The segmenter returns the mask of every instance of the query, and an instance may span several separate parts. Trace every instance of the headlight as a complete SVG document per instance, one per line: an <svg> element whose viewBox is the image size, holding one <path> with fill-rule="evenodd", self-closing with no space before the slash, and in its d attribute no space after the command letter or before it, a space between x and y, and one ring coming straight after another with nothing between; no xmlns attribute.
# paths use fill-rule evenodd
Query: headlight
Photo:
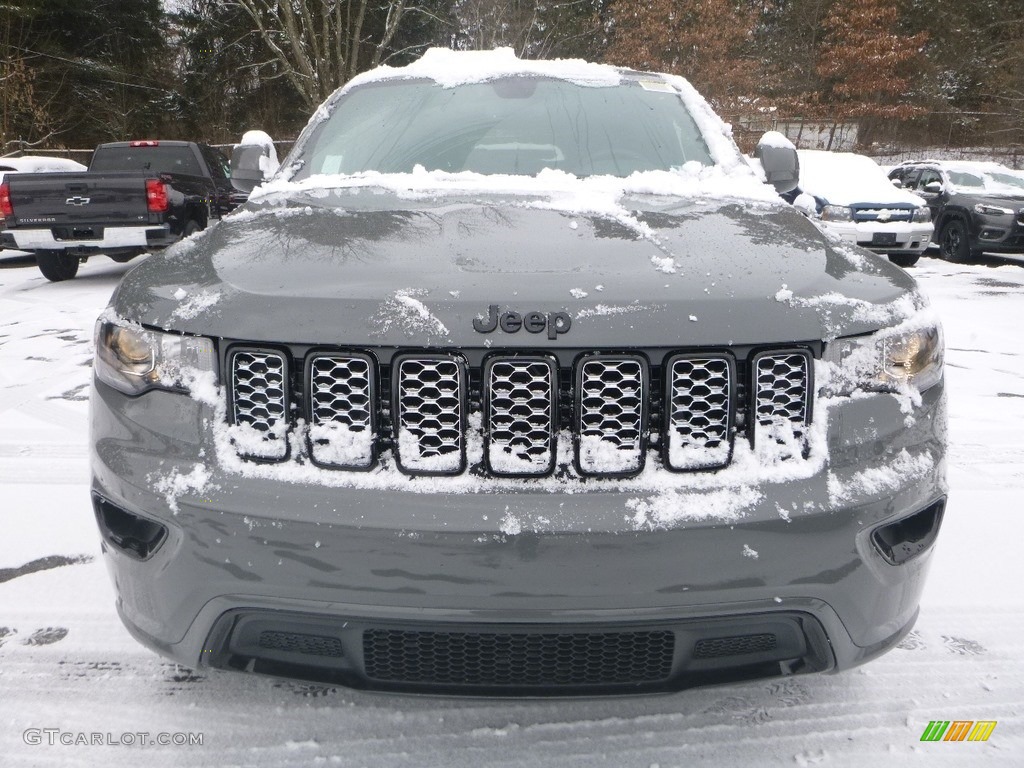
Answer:
<svg viewBox="0 0 1024 768"><path fill-rule="evenodd" d="M991 215L995 216L1008 215L1013 215L1014 210L998 206L981 203L977 203L974 207L975 212L982 215Z"/></svg>
<svg viewBox="0 0 1024 768"><path fill-rule="evenodd" d="M827 346L823 357L824 361L833 364L831 383L826 387L831 394L848 394L858 389L873 391L900 391L911 387L923 392L942 379L944 347L941 328L938 324L904 331L899 327L883 330L864 337L838 339Z"/></svg>
<svg viewBox="0 0 1024 768"><path fill-rule="evenodd" d="M96 377L127 395L137 395L151 389L165 389L188 392L187 382L199 373L215 371L215 359L212 341L208 338L152 331L137 325L114 321L105 315L97 321L94 338L95 344L94 369Z"/></svg>
<svg viewBox="0 0 1024 768"><path fill-rule="evenodd" d="M829 205L825 205L822 209L820 218L824 221L853 221L853 213L851 208L847 206Z"/></svg>
<svg viewBox="0 0 1024 768"><path fill-rule="evenodd" d="M915 209L912 216L912 221L918 223L924 223L931 222L931 210L926 205Z"/></svg>

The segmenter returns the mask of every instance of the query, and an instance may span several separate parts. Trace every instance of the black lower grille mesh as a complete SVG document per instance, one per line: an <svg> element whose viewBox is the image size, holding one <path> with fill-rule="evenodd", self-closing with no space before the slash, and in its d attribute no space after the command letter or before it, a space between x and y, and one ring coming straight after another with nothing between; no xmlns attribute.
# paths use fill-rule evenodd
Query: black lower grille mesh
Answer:
<svg viewBox="0 0 1024 768"><path fill-rule="evenodd" d="M342 645L339 639L335 637L276 631L267 631L260 632L258 644L261 648L316 656L337 657L343 657Z"/></svg>
<svg viewBox="0 0 1024 768"><path fill-rule="evenodd" d="M380 681L509 687L649 683L668 679L671 673L675 638L671 631L649 631L606 633L482 633L434 632L375 629L363 633L364 661L367 676Z"/></svg>
<svg viewBox="0 0 1024 768"><path fill-rule="evenodd" d="M693 656L699 659L706 659L762 652L773 650L777 644L777 636L772 633L757 634L718 638L700 640L695 644Z"/></svg>

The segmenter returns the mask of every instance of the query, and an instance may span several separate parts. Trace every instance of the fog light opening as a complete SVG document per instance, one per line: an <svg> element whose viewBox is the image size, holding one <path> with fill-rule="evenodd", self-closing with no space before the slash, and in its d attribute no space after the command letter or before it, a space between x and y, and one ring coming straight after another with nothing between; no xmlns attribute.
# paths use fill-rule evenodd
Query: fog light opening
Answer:
<svg viewBox="0 0 1024 768"><path fill-rule="evenodd" d="M898 521L878 528L872 534L872 542L884 559L892 565L901 565L923 553L932 545L938 533L946 501L942 499L922 510Z"/></svg>
<svg viewBox="0 0 1024 768"><path fill-rule="evenodd" d="M135 559L143 560L148 558L162 545L168 533L165 526L134 514L115 505L95 493L92 497L95 514L104 540L125 554Z"/></svg>

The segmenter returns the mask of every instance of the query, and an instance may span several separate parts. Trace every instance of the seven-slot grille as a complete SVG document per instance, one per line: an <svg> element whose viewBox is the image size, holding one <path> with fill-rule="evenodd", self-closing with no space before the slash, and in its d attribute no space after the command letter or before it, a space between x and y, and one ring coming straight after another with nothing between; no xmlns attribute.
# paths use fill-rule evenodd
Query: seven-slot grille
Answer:
<svg viewBox="0 0 1024 768"><path fill-rule="evenodd" d="M660 450L664 465L679 471L703 471L724 467L730 462L737 430L748 426L752 440L765 428L778 441L780 425L800 436L810 417L811 355L803 349L762 352L742 368L730 353L675 355L653 370L644 356L595 354L578 357L573 370L560 369L555 358L541 355L490 355L478 371L457 354L398 354L390 366L379 366L373 356L361 353L313 351L306 356L304 375L295 379L300 391L289 393L289 357L277 351L236 347L228 353L232 421L243 429L233 434L239 455L250 459L280 461L288 458L288 426L305 405L309 455L317 465L340 469L372 468L383 449L392 448L399 468L410 474L454 475L467 470L467 446L482 443L485 473L513 477L544 476L571 462L580 474L609 477L628 476L642 471L649 443ZM571 429L574 456L560 455L559 429ZM467 436L470 411L480 409L480 418ZM378 380L392 396L387 402L377 393Z"/></svg>

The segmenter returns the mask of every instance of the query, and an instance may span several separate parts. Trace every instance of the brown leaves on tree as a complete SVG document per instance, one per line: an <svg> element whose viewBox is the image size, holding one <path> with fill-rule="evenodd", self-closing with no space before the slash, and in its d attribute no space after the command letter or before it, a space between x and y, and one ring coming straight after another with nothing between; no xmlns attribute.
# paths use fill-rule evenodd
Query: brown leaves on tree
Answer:
<svg viewBox="0 0 1024 768"><path fill-rule="evenodd" d="M755 90L758 64L751 51L753 25L756 17L749 5L728 0L653 0L641 3L620 1L611 6L615 24L611 44L605 54L605 61L621 66L683 75L719 109L726 111Z"/></svg>
<svg viewBox="0 0 1024 768"><path fill-rule="evenodd" d="M922 113L925 107L913 101L912 92L919 79L924 60L923 47L927 40L927 34L906 35L899 32L899 10L888 0L846 0L835 5L824 21L825 36L817 59L817 71L822 80L821 90L817 96L818 103L827 104L834 115L845 117L880 117L906 119Z"/></svg>

